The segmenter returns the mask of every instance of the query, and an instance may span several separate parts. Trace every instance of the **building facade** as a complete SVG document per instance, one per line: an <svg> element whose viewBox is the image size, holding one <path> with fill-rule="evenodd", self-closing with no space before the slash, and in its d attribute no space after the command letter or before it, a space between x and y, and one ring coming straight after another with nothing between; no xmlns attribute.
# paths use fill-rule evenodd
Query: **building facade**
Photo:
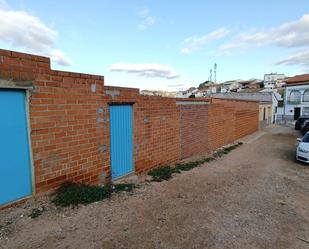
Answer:
<svg viewBox="0 0 309 249"><path fill-rule="evenodd" d="M303 74L305 75L300 75L290 78L287 82L285 86L283 115L285 120L295 120L300 116L309 116L309 74Z"/></svg>
<svg viewBox="0 0 309 249"><path fill-rule="evenodd" d="M241 87L241 83L240 85L239 80L236 80L232 81L228 81L221 83L221 93L232 92L237 92Z"/></svg>
<svg viewBox="0 0 309 249"><path fill-rule="evenodd" d="M264 77L264 88L269 89L273 89L278 87L282 87L285 83L285 78L286 78L284 74L271 73L269 74L265 74Z"/></svg>

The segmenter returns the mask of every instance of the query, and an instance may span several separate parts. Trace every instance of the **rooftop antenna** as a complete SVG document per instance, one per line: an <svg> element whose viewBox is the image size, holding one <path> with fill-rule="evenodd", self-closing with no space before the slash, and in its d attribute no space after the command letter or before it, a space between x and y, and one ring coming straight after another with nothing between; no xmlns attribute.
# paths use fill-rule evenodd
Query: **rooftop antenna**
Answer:
<svg viewBox="0 0 309 249"><path fill-rule="evenodd" d="M214 67L214 83L216 83L217 77L217 65L215 62Z"/></svg>

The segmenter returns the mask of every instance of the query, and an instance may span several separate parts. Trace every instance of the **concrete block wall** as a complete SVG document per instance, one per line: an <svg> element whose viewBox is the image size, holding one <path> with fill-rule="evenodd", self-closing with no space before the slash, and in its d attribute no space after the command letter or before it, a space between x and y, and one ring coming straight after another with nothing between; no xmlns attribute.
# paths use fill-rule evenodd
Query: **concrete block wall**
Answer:
<svg viewBox="0 0 309 249"><path fill-rule="evenodd" d="M103 76L58 71L51 69L49 58L4 50L0 50L0 79L6 79L10 87L28 89L29 97L29 129L31 141L35 192L40 193L54 189L64 182L69 181L97 184L110 180L110 138L109 105L117 103L129 103L133 105L134 115L134 160L135 172L139 174L161 165L175 164L180 159L207 152L256 130L254 105L250 111L245 112L241 107L244 103L239 105L231 102L205 105L176 105L177 99L157 97L144 97L139 95L139 89L104 86L104 80ZM204 101L205 100L192 100L183 102ZM235 134L235 126L240 128ZM9 83L14 80L13 86Z"/></svg>

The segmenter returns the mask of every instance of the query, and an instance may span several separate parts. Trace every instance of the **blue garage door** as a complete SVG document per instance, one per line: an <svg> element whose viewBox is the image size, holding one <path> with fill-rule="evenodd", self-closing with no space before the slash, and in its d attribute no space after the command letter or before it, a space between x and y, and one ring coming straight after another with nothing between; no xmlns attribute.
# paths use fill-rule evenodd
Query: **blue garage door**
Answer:
<svg viewBox="0 0 309 249"><path fill-rule="evenodd" d="M111 152L111 163L112 179L115 179L125 175L133 171L133 128L132 105L110 105L110 122Z"/></svg>
<svg viewBox="0 0 309 249"><path fill-rule="evenodd" d="M32 189L31 173L27 127L26 106L25 108L26 99L25 92L16 90L0 90L0 168L0 205L6 204L24 197L31 195Z"/></svg>

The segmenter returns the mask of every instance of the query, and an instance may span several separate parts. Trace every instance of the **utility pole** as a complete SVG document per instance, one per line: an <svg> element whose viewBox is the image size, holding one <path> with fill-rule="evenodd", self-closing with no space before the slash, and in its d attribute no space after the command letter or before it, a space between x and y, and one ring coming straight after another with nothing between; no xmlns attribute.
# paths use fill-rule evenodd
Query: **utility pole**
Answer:
<svg viewBox="0 0 309 249"><path fill-rule="evenodd" d="M209 81L212 82L212 69L210 69L210 72Z"/></svg>

